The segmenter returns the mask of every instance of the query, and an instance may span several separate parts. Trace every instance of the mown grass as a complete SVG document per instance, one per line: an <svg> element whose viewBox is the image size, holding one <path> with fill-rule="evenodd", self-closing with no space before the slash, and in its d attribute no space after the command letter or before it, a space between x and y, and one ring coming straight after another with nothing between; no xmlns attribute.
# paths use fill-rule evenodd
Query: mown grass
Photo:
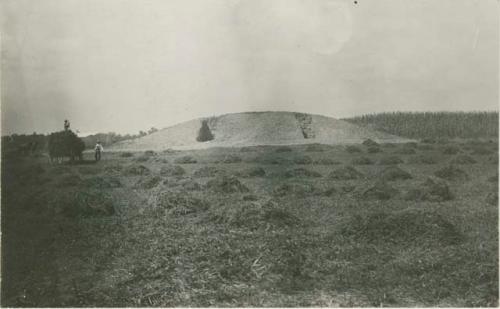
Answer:
<svg viewBox="0 0 500 309"><path fill-rule="evenodd" d="M349 148L328 145L215 149L147 154L154 159L138 162L134 159L146 154L105 154L101 162L87 166L51 165L39 159L12 158L2 164L2 306L120 306L124 307L175 306L491 306L498 306L498 180L496 150L488 143L433 143L431 149L417 144L382 146L383 152L366 151L377 146L369 142ZM459 163L471 160L451 160L464 155L475 160L474 164ZM446 150L450 146L458 148L458 152L451 156Z"/></svg>

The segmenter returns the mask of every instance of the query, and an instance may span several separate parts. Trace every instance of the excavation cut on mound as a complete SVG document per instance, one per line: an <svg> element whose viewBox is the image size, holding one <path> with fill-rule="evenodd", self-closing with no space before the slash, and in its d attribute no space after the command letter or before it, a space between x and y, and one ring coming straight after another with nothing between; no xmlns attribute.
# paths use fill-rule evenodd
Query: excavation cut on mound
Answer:
<svg viewBox="0 0 500 309"><path fill-rule="evenodd" d="M237 147L261 145L321 144L351 144L360 143L368 139L378 142L403 142L408 140L385 133L358 126L345 121L319 115L303 114L288 112L248 112L222 115L208 118L197 119L178 124L140 138L119 142L109 148L113 151L141 151L142 149L161 150L169 148L186 149L194 149L214 147ZM202 127L211 133L213 138L203 138L198 141L199 134Z"/></svg>
<svg viewBox="0 0 500 309"><path fill-rule="evenodd" d="M406 210L393 213L381 212L372 213L364 217L355 216L345 224L341 232L345 235L352 236L359 240L376 243L391 243L410 246L420 245L424 243L433 243L437 245L452 245L460 243L463 237L459 230L452 224L435 211L421 210Z"/></svg>

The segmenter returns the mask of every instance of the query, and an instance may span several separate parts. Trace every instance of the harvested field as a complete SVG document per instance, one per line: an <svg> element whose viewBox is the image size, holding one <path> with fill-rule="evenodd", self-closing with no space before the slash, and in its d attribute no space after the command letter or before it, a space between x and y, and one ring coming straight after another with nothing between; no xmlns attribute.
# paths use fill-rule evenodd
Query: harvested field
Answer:
<svg viewBox="0 0 500 309"><path fill-rule="evenodd" d="M154 153L104 153L101 162L89 164L93 154L85 154L86 163L57 165L36 157L20 160L16 158L2 169L2 305L12 307L267 307L310 306L493 307L498 305L498 193L497 155L471 154L475 147L493 149L488 143L466 145L450 139L445 145L437 141L424 151L423 144L388 144L374 137L367 136L351 146L363 151L349 153L344 145L286 145L287 151L276 151L280 146L254 146L243 150L236 148L164 151L153 148ZM360 143L369 138L378 143L383 152L370 152L370 147ZM476 160L475 164L449 163L462 155ZM365 158L377 164L350 165L355 158ZM462 153L443 154L445 147L457 147ZM417 154L392 154L401 149L413 149ZM150 157L146 162L134 161L141 156ZM222 160L234 153L239 159Z"/></svg>

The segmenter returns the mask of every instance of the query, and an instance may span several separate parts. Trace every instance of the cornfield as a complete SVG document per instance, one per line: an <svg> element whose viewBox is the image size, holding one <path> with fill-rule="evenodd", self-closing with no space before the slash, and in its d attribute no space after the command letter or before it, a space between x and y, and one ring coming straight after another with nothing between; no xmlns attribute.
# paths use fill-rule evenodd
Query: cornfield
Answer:
<svg viewBox="0 0 500 309"><path fill-rule="evenodd" d="M345 120L355 124L392 134L404 137L421 139L426 138L498 138L498 112L394 112L390 113L382 113L365 115L344 119Z"/></svg>

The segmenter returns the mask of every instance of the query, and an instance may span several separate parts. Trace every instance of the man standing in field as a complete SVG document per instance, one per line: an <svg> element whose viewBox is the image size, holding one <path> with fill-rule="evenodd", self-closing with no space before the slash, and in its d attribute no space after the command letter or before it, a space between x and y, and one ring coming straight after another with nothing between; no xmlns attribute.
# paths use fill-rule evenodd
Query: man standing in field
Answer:
<svg viewBox="0 0 500 309"><path fill-rule="evenodd" d="M99 161L100 161L101 157L101 152L103 151L103 147L100 142L99 140L96 144L95 149L95 158L96 162Z"/></svg>
<svg viewBox="0 0 500 309"><path fill-rule="evenodd" d="M67 131L69 130L70 126L70 124L68 120L65 120L64 123L64 130Z"/></svg>

